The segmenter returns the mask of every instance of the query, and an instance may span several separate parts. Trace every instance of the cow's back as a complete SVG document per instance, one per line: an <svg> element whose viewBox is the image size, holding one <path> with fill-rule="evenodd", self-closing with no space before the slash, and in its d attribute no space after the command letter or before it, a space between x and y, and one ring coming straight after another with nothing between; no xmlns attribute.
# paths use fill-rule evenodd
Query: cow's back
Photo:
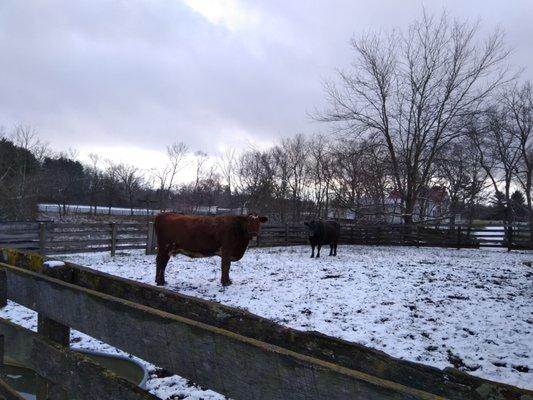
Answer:
<svg viewBox="0 0 533 400"><path fill-rule="evenodd" d="M340 232L340 224L335 221L321 221L322 227L322 242L325 244L329 244L333 242L337 242L339 240Z"/></svg>

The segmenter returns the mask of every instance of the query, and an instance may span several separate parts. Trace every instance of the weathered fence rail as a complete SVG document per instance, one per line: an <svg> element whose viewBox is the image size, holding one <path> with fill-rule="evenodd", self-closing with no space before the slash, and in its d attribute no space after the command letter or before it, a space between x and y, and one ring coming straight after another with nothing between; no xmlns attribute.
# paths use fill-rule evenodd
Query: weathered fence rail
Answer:
<svg viewBox="0 0 533 400"><path fill-rule="evenodd" d="M375 350L313 332L303 332L288 328L244 311L106 274L70 263L54 268L47 268L42 256L10 250L0 251L0 289L4 281L4 296L39 312L41 316L57 322L57 330L63 331L72 327L203 385L237 399L458 399L533 400L533 392L471 376L452 369L442 370L394 358ZM80 372L79 363L67 362L72 359L66 347L52 346L45 341L46 352L38 355L42 340L5 321L0 321L0 334L5 336L5 348L31 348L34 353L23 352L19 357L26 357L45 376L52 368L57 382L67 391L86 389L72 373ZM116 381L110 387L92 367L93 398L144 398L137 393L122 397L105 387L126 390L125 386ZM56 361L50 367L45 360L52 355ZM39 326L40 335L52 336L50 331L46 332ZM27 340L33 343L27 347L20 343ZM71 374L63 380L64 374Z"/></svg>
<svg viewBox="0 0 533 400"><path fill-rule="evenodd" d="M149 253L155 250L156 242L152 222L95 223L14 222L0 224L0 246L38 251L44 254L54 254L78 252L109 251L113 254L121 250L146 248ZM428 246L460 248L495 247L503 247L509 249L533 249L533 227L525 225L493 226L437 225L409 225L341 224L341 244ZM265 224L257 240L250 243L251 247L283 246L305 244L309 240L307 231L303 223L288 223L284 224Z"/></svg>

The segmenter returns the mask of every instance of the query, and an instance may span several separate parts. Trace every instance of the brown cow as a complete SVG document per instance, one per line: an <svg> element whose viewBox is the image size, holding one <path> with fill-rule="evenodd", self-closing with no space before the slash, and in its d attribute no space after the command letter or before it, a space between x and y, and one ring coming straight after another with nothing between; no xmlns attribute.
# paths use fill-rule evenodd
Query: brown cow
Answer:
<svg viewBox="0 0 533 400"><path fill-rule="evenodd" d="M266 222L267 218L252 214L245 216L203 216L185 215L173 213L162 213L156 216L154 226L157 237L158 249L156 261L156 285L165 285L165 269L170 257L180 253L193 258L208 257L217 255L222 258L221 266L222 270L221 283L226 286L232 283L229 277L230 262L240 260L246 251L250 239L259 234L260 224Z"/></svg>

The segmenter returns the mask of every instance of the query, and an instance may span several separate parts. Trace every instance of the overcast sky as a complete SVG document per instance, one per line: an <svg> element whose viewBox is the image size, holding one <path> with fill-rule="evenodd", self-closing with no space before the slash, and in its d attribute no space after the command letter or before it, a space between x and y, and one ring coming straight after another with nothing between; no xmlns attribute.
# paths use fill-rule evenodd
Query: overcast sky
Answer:
<svg viewBox="0 0 533 400"><path fill-rule="evenodd" d="M439 1L402 0L332 1L283 0L267 1L224 0L60 0L54 1L0 0L0 125L8 130L16 123L31 125L57 150L77 148L82 159L92 151L117 161L134 162L145 169L159 164L166 145L178 140L185 142L192 151L201 150L216 154L230 147L267 146L283 136L324 131L327 127L311 120L307 113L322 107L324 96L321 82L333 76L336 67L346 67L350 60L349 38L371 30L387 30L404 27L421 13L422 7L434 14L446 9L451 16L481 21L484 30L490 30L499 25L506 31L508 44L513 48L512 65L525 68L522 77L533 79L533 0L475 0Z"/></svg>

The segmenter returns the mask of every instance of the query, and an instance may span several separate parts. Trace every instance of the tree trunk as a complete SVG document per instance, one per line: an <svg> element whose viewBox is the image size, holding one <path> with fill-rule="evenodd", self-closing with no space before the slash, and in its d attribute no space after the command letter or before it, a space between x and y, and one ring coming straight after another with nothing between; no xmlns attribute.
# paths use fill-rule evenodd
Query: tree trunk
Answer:
<svg viewBox="0 0 533 400"><path fill-rule="evenodd" d="M415 206L416 201L417 200L412 197L408 197L405 202L404 213L403 217L404 219L404 223L408 225L413 223L413 214Z"/></svg>

